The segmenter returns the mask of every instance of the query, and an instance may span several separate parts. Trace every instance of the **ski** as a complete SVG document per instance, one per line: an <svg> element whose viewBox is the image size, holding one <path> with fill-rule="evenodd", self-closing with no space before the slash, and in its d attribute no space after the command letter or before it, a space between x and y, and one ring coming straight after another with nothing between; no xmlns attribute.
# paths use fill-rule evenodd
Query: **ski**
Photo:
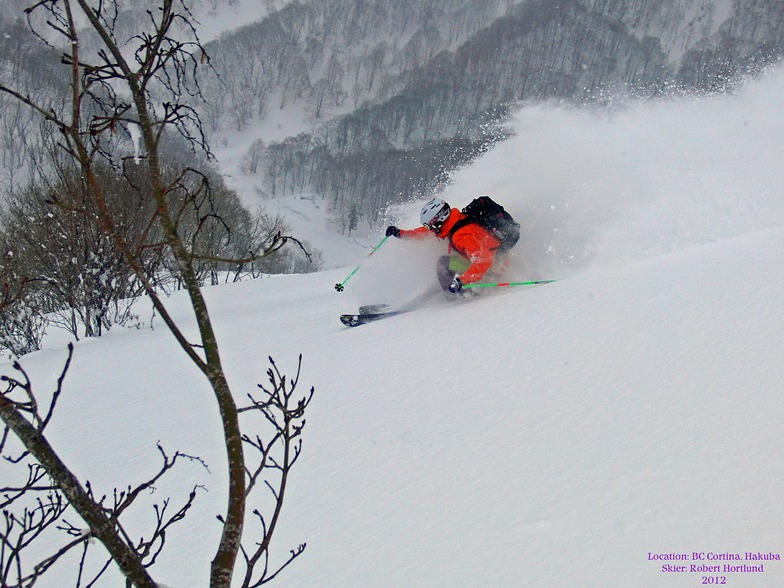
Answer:
<svg viewBox="0 0 784 588"><path fill-rule="evenodd" d="M357 314L361 315L368 314L377 314L390 311L392 310L392 305L384 303L379 304L364 305L359 307Z"/></svg>
<svg viewBox="0 0 784 588"><path fill-rule="evenodd" d="M344 314L340 315L340 321L345 325L349 327L353 327L398 315L420 308L436 297L443 295L442 291L437 286L418 295L412 299L400 305L394 305L386 303L365 305L360 306L356 314Z"/></svg>
<svg viewBox="0 0 784 588"><path fill-rule="evenodd" d="M340 320L346 327L354 327L400 314L405 311L390 311L386 312L380 312L356 314L344 314L340 315Z"/></svg>

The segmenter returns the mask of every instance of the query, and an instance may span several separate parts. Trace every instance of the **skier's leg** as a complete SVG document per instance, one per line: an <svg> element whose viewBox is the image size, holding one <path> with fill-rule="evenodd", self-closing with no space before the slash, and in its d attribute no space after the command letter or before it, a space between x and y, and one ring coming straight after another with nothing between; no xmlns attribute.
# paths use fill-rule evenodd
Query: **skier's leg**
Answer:
<svg viewBox="0 0 784 588"><path fill-rule="evenodd" d="M438 260L437 269L438 281L444 293L448 300L457 300L466 297L471 297L478 293L473 290L466 290L456 293L449 292L448 288L453 279L458 275L466 271L471 265L469 261L460 255L453 255L449 256L443 256Z"/></svg>
<svg viewBox="0 0 784 588"><path fill-rule="evenodd" d="M438 281L442 290L447 291L449 285L456 274L456 272L450 269L450 256L446 255L438 259L436 268Z"/></svg>

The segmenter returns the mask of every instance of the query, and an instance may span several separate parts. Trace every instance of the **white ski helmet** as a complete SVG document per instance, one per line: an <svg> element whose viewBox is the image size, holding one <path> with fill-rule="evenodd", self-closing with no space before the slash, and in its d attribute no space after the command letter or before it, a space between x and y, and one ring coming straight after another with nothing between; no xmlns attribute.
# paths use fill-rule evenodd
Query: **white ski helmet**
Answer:
<svg viewBox="0 0 784 588"><path fill-rule="evenodd" d="M432 230L438 231L446 220L448 219L452 208L444 201L438 198L434 198L426 203L421 210L420 219L422 224Z"/></svg>

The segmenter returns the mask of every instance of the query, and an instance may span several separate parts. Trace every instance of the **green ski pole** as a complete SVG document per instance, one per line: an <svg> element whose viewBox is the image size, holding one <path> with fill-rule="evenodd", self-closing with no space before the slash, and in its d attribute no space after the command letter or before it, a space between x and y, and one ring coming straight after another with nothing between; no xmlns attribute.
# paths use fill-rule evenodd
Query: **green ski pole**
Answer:
<svg viewBox="0 0 784 588"><path fill-rule="evenodd" d="M463 285L463 288L467 289L474 288L507 287L545 284L555 282L555 280L536 280L532 281L505 282L499 283L472 283Z"/></svg>
<svg viewBox="0 0 784 588"><path fill-rule="evenodd" d="M344 291L344 287L347 281L359 270L360 266L357 266L343 281L343 282L335 284L336 291L340 292ZM367 257L371 256L386 242L389 237L385 236L378 245L374 247Z"/></svg>

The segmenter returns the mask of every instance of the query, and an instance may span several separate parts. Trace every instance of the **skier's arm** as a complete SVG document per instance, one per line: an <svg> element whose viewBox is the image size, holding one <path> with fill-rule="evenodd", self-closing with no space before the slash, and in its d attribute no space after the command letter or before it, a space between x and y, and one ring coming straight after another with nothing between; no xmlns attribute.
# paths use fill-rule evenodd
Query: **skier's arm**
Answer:
<svg viewBox="0 0 784 588"><path fill-rule="evenodd" d="M432 233L427 227L422 226L415 229L407 230L400 230L400 238L407 239L421 239L426 237Z"/></svg>

